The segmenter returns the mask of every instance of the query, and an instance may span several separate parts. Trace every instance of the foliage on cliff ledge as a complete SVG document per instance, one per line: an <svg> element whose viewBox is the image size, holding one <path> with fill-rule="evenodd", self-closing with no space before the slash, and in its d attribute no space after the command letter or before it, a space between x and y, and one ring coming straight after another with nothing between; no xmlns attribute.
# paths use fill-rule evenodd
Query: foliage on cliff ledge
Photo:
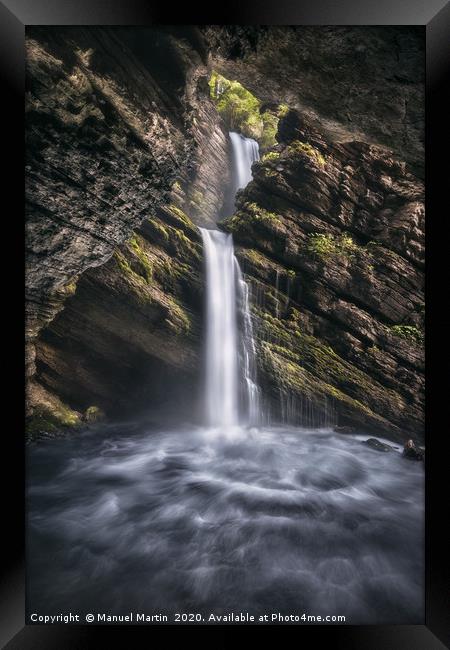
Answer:
<svg viewBox="0 0 450 650"><path fill-rule="evenodd" d="M358 249L358 246L348 234L344 233L337 237L328 233L314 233L309 236L307 244L307 251L312 254L324 260L336 256L349 257L353 256Z"/></svg>
<svg viewBox="0 0 450 650"><path fill-rule="evenodd" d="M275 151L271 151L264 154L261 159L261 162L268 162L277 160L280 157L280 153Z"/></svg>
<svg viewBox="0 0 450 650"><path fill-rule="evenodd" d="M289 145L288 149L288 153L294 156L306 155L317 164L322 167L325 165L326 161L323 155L314 147L308 143L303 142L298 140L295 140Z"/></svg>
<svg viewBox="0 0 450 650"><path fill-rule="evenodd" d="M414 326L400 324L398 325L394 325L388 328L392 334L410 342L418 343L422 343L424 339L423 333L416 327Z"/></svg>
<svg viewBox="0 0 450 650"><path fill-rule="evenodd" d="M239 82L235 80L230 80L213 71L209 80L210 96L216 103L218 111L230 129L240 132L245 136L253 138L258 141L263 148L268 148L276 144L275 138L278 128L279 116L269 111L260 112L261 104L258 98L254 95Z"/></svg>

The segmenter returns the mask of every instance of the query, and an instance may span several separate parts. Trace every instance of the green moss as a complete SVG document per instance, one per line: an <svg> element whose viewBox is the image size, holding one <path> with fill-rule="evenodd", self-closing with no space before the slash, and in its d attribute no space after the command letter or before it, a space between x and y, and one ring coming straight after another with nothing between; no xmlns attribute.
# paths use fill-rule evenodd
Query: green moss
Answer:
<svg viewBox="0 0 450 650"><path fill-rule="evenodd" d="M283 104L279 104L277 112L278 118L280 118L280 119L286 116L290 109L288 105L281 103Z"/></svg>
<svg viewBox="0 0 450 650"><path fill-rule="evenodd" d="M245 136L256 139L265 148L276 144L275 136L278 128L278 116L268 111L260 114L261 103L257 97L236 80L230 80L213 71L209 80L210 96L215 102L218 111L226 123L229 129L240 132Z"/></svg>
<svg viewBox="0 0 450 650"><path fill-rule="evenodd" d="M392 334L410 342L417 343L422 343L424 339L424 335L417 327L408 325L399 324L397 325L393 325L388 328Z"/></svg>
<svg viewBox="0 0 450 650"><path fill-rule="evenodd" d="M115 251L114 256L114 258L119 268L125 276L126 275L134 275L134 272L124 255L118 251Z"/></svg>
<svg viewBox="0 0 450 650"><path fill-rule="evenodd" d="M274 114L269 111L267 111L262 114L263 130L259 140L260 144L263 149L267 149L276 145L277 143L276 139L276 135L278 130L278 126L279 120L278 116Z"/></svg>
<svg viewBox="0 0 450 650"><path fill-rule="evenodd" d="M268 211L260 206L254 202L244 204L245 210L251 215L252 219L256 221L273 222L281 222L280 217L275 213Z"/></svg>
<svg viewBox="0 0 450 650"><path fill-rule="evenodd" d="M102 421L105 417L104 411L97 406L94 405L87 408L84 414L83 419L87 422L92 423Z"/></svg>
<svg viewBox="0 0 450 650"><path fill-rule="evenodd" d="M244 257L250 261L253 265L265 268L267 267L267 258L258 251L254 249L246 249L244 253Z"/></svg>
<svg viewBox="0 0 450 650"><path fill-rule="evenodd" d="M168 205L170 206L164 207L173 221L182 228L191 232L196 232L196 228L194 224L188 215L180 208L173 204Z"/></svg>
<svg viewBox="0 0 450 650"><path fill-rule="evenodd" d="M308 143L297 140L291 143L288 147L288 153L294 157L306 155L318 165L323 167L326 163L326 160L322 154L318 150Z"/></svg>
<svg viewBox="0 0 450 650"><path fill-rule="evenodd" d="M77 287L78 276L74 276L71 280L61 287L56 290L56 294L61 297L66 298L71 296L75 294Z"/></svg>
<svg viewBox="0 0 450 650"><path fill-rule="evenodd" d="M148 284L151 284L153 277L153 270L152 265L149 260L148 256L142 246L143 242L142 238L136 235L128 241L128 245L131 249L138 261L139 274L145 279Z"/></svg>
<svg viewBox="0 0 450 650"><path fill-rule="evenodd" d="M279 152L272 151L266 153L262 156L261 161L263 163L277 160L280 156Z"/></svg>
<svg viewBox="0 0 450 650"><path fill-rule="evenodd" d="M169 239L169 234L168 230L159 220L155 219L148 219L147 221L156 232L167 242Z"/></svg>
<svg viewBox="0 0 450 650"><path fill-rule="evenodd" d="M43 433L55 433L59 431L78 427L82 424L79 416L77 413L61 402L53 406L41 405L36 407L32 416L27 419L26 426L26 434L31 437Z"/></svg>
<svg viewBox="0 0 450 650"><path fill-rule="evenodd" d="M329 233L313 233L309 235L305 250L310 254L314 255L324 260L333 257L339 256L347 258L351 258L360 248L348 234L344 233L337 237Z"/></svg>
<svg viewBox="0 0 450 650"><path fill-rule="evenodd" d="M177 335L188 334L191 328L191 320L189 316L185 310L177 303L172 299L170 299L169 315L166 319L166 323Z"/></svg>
<svg viewBox="0 0 450 650"><path fill-rule="evenodd" d="M125 279L129 288L133 293L139 303L144 306L153 300L152 294L150 290L154 282L148 282L148 269L141 267L141 263L138 258L135 258L135 262L139 271L138 273L120 251L115 251L114 258L117 265Z"/></svg>
<svg viewBox="0 0 450 650"><path fill-rule="evenodd" d="M65 285L64 290L67 296L70 296L75 294L77 286L77 282L76 281L72 281Z"/></svg>
<svg viewBox="0 0 450 650"><path fill-rule="evenodd" d="M223 221L223 224L229 232L236 232L248 230L248 227L254 224L263 224L270 227L271 231L282 225L282 221L278 214L266 210L254 202L248 202L243 205L241 210L231 217Z"/></svg>
<svg viewBox="0 0 450 650"><path fill-rule="evenodd" d="M280 384L302 393L309 390L337 397L352 407L364 412L371 413L371 417L379 417L370 410L370 403L382 404L387 409L394 407L402 408L401 400L395 392L385 387L341 357L330 347L313 336L303 333L299 326L299 313L293 309L289 320L282 320L257 307L253 310L258 321L257 333L260 347L270 356L275 355L280 372L277 378Z"/></svg>

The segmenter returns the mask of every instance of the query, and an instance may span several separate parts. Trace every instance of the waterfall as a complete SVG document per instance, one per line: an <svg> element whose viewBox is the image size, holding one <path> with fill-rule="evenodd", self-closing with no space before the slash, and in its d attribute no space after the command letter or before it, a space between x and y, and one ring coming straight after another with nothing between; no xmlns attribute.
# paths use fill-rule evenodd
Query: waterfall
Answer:
<svg viewBox="0 0 450 650"><path fill-rule="evenodd" d="M251 168L253 163L259 160L259 147L255 140L243 136L235 132L229 132L232 148L233 176L234 194L240 189L244 188L252 179Z"/></svg>
<svg viewBox="0 0 450 650"><path fill-rule="evenodd" d="M235 260L231 235L215 230L201 229L205 254L206 272L206 401L208 423L213 426L231 427L238 424L238 358L237 335L236 296Z"/></svg>
<svg viewBox="0 0 450 650"><path fill-rule="evenodd" d="M207 419L210 426L232 427L241 424L258 424L260 417L260 390L256 382L256 354L249 300L249 291L234 253L232 236L220 231L201 228L205 256L206 278L206 380L205 387ZM242 318L242 332L238 327L238 311Z"/></svg>
<svg viewBox="0 0 450 650"><path fill-rule="evenodd" d="M260 391L256 381L256 354L249 300L249 290L234 253L232 235L217 230L201 229L205 259L206 283L206 361L205 396L208 423L212 426L231 427L241 424L258 424L260 417ZM259 160L259 150L257 142L230 131L230 139L232 144L235 192L246 185L252 179L251 168L254 161ZM242 327L238 328L238 320L242 322Z"/></svg>

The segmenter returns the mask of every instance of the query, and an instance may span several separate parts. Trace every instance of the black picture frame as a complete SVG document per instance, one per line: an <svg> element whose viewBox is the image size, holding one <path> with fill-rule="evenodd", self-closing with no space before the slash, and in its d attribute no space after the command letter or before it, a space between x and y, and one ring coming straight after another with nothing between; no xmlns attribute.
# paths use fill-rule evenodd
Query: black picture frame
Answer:
<svg viewBox="0 0 450 650"><path fill-rule="evenodd" d="M447 305L449 233L448 199L444 194L448 181L448 99L446 91L450 75L450 4L442 0L357 0L294 2L288 0L243 2L230 2L207 12L191 2L182 7L171 3L133 0L1 0L0 5L0 59L3 119L3 213L4 253L12 253L12 259L3 271L5 337L4 346L15 351L11 365L4 367L6 401L3 422L3 533L4 546L0 587L0 644L8 650L94 648L122 642L121 647L141 647L140 637L153 638L155 628L118 626L26 626L24 619L24 483L23 398L24 392L23 333L23 228L24 38L26 25L128 25L175 24L201 24L390 25L421 25L426 31L427 58L426 143L427 268L426 273L427 324L426 347L427 356L426 559L426 621L424 626L290 626L298 645L322 642L347 650L385 650L403 648L410 650L437 650L450 646L450 607L448 541L444 531L448 508L448 466L450 457L445 423L448 386L446 375L449 366L448 339L450 328ZM245 632L259 635L262 629L266 643L277 642L287 627L181 627L159 627L166 643L210 641L215 636L214 644L228 646L232 637Z"/></svg>

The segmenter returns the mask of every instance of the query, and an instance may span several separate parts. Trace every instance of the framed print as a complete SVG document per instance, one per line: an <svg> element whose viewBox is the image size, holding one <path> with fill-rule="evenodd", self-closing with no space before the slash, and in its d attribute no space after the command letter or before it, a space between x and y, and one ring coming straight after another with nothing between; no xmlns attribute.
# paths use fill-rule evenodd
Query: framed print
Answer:
<svg viewBox="0 0 450 650"><path fill-rule="evenodd" d="M230 640L234 628L279 635L288 626L310 643L317 636L342 648L444 648L449 641L447 545L442 526L447 503L445 418L447 357L445 201L440 204L447 148L446 129L449 11L444 2L379 5L356 3L239 7L208 15L188 6L173 19L173 8L155 3L10 3L0 4L7 136L6 192L12 196L7 242L16 268L8 266L4 283L14 299L25 285L25 308L4 341L22 347L22 325L25 332L25 362L5 371L6 386L25 402L24 432L13 408L4 408L14 421L5 428L8 540L2 598L5 648L97 647L119 637L137 644L155 632L209 641L217 633ZM24 179L25 229L20 218Z"/></svg>

